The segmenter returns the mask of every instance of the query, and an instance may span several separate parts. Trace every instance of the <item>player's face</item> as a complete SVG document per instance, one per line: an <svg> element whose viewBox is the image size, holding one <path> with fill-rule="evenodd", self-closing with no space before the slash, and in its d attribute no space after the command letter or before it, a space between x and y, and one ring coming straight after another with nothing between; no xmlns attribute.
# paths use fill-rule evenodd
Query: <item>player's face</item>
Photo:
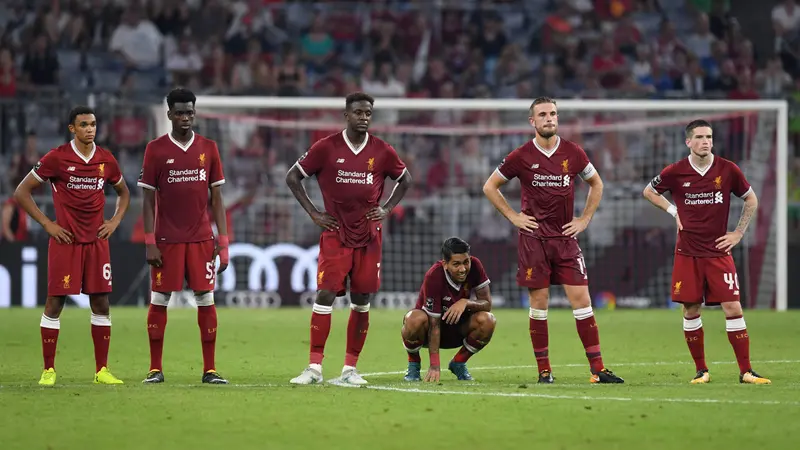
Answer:
<svg viewBox="0 0 800 450"><path fill-rule="evenodd" d="M469 254L465 253L461 254L456 254L452 255L449 261L445 261L444 265L451 278L458 283L463 283L466 279L470 269L470 262L471 260Z"/></svg>
<svg viewBox="0 0 800 450"><path fill-rule="evenodd" d="M367 133L372 117L372 105L367 101L359 101L351 104L349 108L345 112L345 117L348 128L361 133Z"/></svg>
<svg viewBox="0 0 800 450"><path fill-rule="evenodd" d="M713 146L713 140L712 129L709 127L698 127L693 130L692 136L686 140L686 144L694 155L701 157L706 157L711 153Z"/></svg>
<svg viewBox="0 0 800 450"><path fill-rule="evenodd" d="M558 124L558 112L555 104L551 103L543 103L534 106L531 117L529 119L530 123L535 129L537 134L545 138L549 138L557 134Z"/></svg>
<svg viewBox="0 0 800 450"><path fill-rule="evenodd" d="M168 117L172 123L173 128L174 130L179 129L185 131L191 129L195 116L195 110L194 105L191 101L186 103L175 103L172 109L168 110Z"/></svg>
<svg viewBox="0 0 800 450"><path fill-rule="evenodd" d="M97 122L94 114L81 114L76 117L73 123L69 125L70 132L74 134L77 140L85 144L93 142L96 134Z"/></svg>

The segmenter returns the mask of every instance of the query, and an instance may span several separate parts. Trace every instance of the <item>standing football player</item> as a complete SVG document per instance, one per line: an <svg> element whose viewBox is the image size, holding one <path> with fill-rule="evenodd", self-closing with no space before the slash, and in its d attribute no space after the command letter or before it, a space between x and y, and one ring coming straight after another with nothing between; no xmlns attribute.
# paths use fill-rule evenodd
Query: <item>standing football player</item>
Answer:
<svg viewBox="0 0 800 450"><path fill-rule="evenodd" d="M57 380L54 365L60 322L59 318L65 304L66 296L83 293L89 296L91 311L91 334L94 346L96 369L94 384L123 384L107 369L111 330L108 295L112 290L112 272L108 239L116 230L129 206L130 194L118 164L111 152L94 144L98 120L91 108L80 106L70 112L68 129L74 136L73 140L48 152L18 186L14 194L15 199L33 219L39 223L50 236L48 251L48 292L40 327L43 348L44 368L39 384L52 387ZM52 221L39 209L30 193L46 182L51 184L56 220ZM104 220L105 195L104 186L111 183L118 196L115 213L110 220Z"/></svg>
<svg viewBox="0 0 800 450"><path fill-rule="evenodd" d="M350 282L351 313L348 323L346 357L339 382L352 385L363 385L367 383L357 372L356 365L368 334L370 300L379 289L382 248L382 221L402 199L411 184L411 176L392 146L367 132L372 118L374 99L367 94L358 92L347 96L345 102L346 129L319 140L306 152L288 172L286 182L295 197L314 222L321 227L319 263L317 278L318 289L311 317L309 366L289 382L296 384L315 384L323 381L322 364L325 344L331 328L332 305L338 293L345 292L347 277ZM321 211L311 202L301 180L315 175L323 196L325 211ZM386 203L379 205L386 177L396 180L397 184Z"/></svg>
<svg viewBox="0 0 800 450"><path fill-rule="evenodd" d="M401 334L408 357L408 369L404 378L407 381L421 381L420 371L421 359L419 353L420 347L428 347L430 362L425 381L437 383L440 379L440 348L460 348L448 365L448 369L460 380L469 381L473 379L466 366L467 361L490 342L497 321L491 311L490 281L480 260L470 254L470 245L458 237L451 237L444 241L441 252L442 260L437 262L426 272L415 308L405 314ZM475 299L470 298L474 291Z"/></svg>
<svg viewBox="0 0 800 450"><path fill-rule="evenodd" d="M215 260L220 257L219 273L228 266L228 245L227 226L221 188L225 181L217 143L192 131L195 114L196 96L189 90L177 87L167 95L168 117L172 124L171 132L152 141L147 145L138 185L143 188L144 198L143 213L147 263L151 265L151 300L147 320L151 359L150 370L143 383L164 383L162 360L164 334L167 322L167 307L172 292L181 291L185 281L193 292L197 306L203 361L202 383L227 384L226 380L215 371L215 346L217 334L217 313L214 301L214 291L216 275ZM216 243L207 212L209 189L213 215L218 231Z"/></svg>
<svg viewBox="0 0 800 450"><path fill-rule="evenodd" d="M643 192L645 198L674 217L678 230L673 269L671 294L674 302L683 304L683 325L685 338L696 367L696 374L690 383L703 384L711 381L704 353L704 334L701 317L701 304L720 305L726 318L726 331L739 367L741 384L771 384L770 380L760 376L751 367L749 351L749 337L743 316L737 273L731 251L741 240L758 206L757 196L738 166L733 162L713 154L713 133L711 124L703 120L694 120L685 127L686 144L690 151L688 158L669 165L649 183ZM743 199L745 204L735 231L727 231L731 194ZM662 196L666 192L670 192L676 204L672 204Z"/></svg>
<svg viewBox="0 0 800 450"><path fill-rule="evenodd" d="M606 368L601 357L599 331L591 305L585 261L577 240L578 234L586 229L601 200L603 189L603 182L582 148L573 142L561 138L558 134L558 112L555 100L547 97L539 97L531 104L529 121L535 129L535 138L516 149L508 155L485 183L483 191L492 204L519 230L517 283L529 291L529 331L539 373L538 383L552 383L553 379L548 350L549 341L547 317L550 285L562 285L572 308L579 336L585 349L591 372L590 383L624 383L622 379ZM522 187L521 212L515 212L499 189L512 178L519 178ZM590 187L583 215L574 218L574 184L576 176L581 177Z"/></svg>

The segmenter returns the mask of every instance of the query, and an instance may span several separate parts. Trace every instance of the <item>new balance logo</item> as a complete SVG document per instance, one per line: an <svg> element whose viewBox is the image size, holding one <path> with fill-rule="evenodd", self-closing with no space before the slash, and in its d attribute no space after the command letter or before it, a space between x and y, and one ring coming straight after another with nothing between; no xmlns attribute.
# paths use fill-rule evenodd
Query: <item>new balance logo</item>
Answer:
<svg viewBox="0 0 800 450"><path fill-rule="evenodd" d="M174 163L174 159L168 159L166 162L166 164L172 164Z"/></svg>
<svg viewBox="0 0 800 450"><path fill-rule="evenodd" d="M75 166L69 166L67 169L67 171L75 171L76 167L75 169Z"/></svg>
<svg viewBox="0 0 800 450"><path fill-rule="evenodd" d="M337 159L336 163L344 163L345 161L345 159L344 158L340 158L338 159Z"/></svg>
<svg viewBox="0 0 800 450"><path fill-rule="evenodd" d="M691 183L689 182L685 182L683 185L683 187L690 187Z"/></svg>
<svg viewBox="0 0 800 450"><path fill-rule="evenodd" d="M539 168L539 164L533 164L531 167L531 169L537 169Z"/></svg>

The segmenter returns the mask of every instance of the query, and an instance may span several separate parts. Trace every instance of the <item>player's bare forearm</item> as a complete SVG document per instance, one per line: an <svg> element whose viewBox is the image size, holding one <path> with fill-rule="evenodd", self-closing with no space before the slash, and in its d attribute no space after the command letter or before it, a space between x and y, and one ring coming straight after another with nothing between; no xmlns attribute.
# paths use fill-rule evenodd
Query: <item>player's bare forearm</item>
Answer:
<svg viewBox="0 0 800 450"><path fill-rule="evenodd" d="M467 300L467 304L466 309L471 312L475 312L484 311L488 312L491 311L491 295L489 287L486 286L476 291L476 300Z"/></svg>
<svg viewBox="0 0 800 450"><path fill-rule="evenodd" d="M604 185L602 180L597 173L585 181L589 186L589 190L586 203L581 217L585 220L590 221L598 208L603 195Z"/></svg>
<svg viewBox="0 0 800 450"><path fill-rule="evenodd" d="M150 234L154 233L155 207L155 191L151 189L143 188L143 225L145 234Z"/></svg>
<svg viewBox="0 0 800 450"><path fill-rule="evenodd" d="M441 326L441 318L429 316L429 327L428 346L430 355L438 355L440 350Z"/></svg>
<svg viewBox="0 0 800 450"><path fill-rule="evenodd" d="M129 207L130 203L130 192L125 182L123 181L113 186L118 196L116 202L115 212L111 220L115 221L120 224Z"/></svg>
<svg viewBox="0 0 800 450"><path fill-rule="evenodd" d="M409 172L405 171L403 175L398 180L390 196L382 207L388 211L392 211L399 203L406 194L412 183L412 178Z"/></svg>
<svg viewBox="0 0 800 450"><path fill-rule="evenodd" d="M758 207L758 201L757 197L755 193L751 192L744 200L744 204L740 219L736 228L736 231L744 234L750 223Z"/></svg>
<svg viewBox="0 0 800 450"><path fill-rule="evenodd" d="M14 198L17 202L30 217L44 227L52 222L38 207L31 194L34 189L38 188L41 184L33 175L28 174L18 186L14 193Z"/></svg>
<svg viewBox="0 0 800 450"><path fill-rule="evenodd" d="M648 184L643 191L643 195L650 203L663 210L667 211L671 205L671 204L663 195L659 194L652 189Z"/></svg>
<svg viewBox="0 0 800 450"><path fill-rule="evenodd" d="M311 216L319 211L310 199L306 190L302 183L303 176L299 169L295 166L288 171L286 178L286 184L303 209Z"/></svg>
<svg viewBox="0 0 800 450"><path fill-rule="evenodd" d="M505 217L509 220L515 215L517 214L500 191L500 187L506 183L506 181L496 173L493 173L484 185L483 190L484 194L496 209Z"/></svg>
<svg viewBox="0 0 800 450"><path fill-rule="evenodd" d="M227 220L224 202L221 192L221 186L213 186L211 189L211 203L212 211L219 236L228 236L227 225Z"/></svg>

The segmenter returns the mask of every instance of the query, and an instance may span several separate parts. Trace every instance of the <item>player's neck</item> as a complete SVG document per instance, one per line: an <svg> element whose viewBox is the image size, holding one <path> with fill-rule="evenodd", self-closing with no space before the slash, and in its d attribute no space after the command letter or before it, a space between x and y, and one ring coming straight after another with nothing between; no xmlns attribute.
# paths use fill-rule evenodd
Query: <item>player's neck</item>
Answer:
<svg viewBox="0 0 800 450"><path fill-rule="evenodd" d="M358 146L364 141L366 137L366 133L361 133L354 130L346 129L345 133L348 139L353 146Z"/></svg>
<svg viewBox="0 0 800 450"><path fill-rule="evenodd" d="M534 139L538 146L544 150L552 150L556 146L558 139L558 135L554 135L548 138L546 138L538 134L537 134Z"/></svg>
<svg viewBox="0 0 800 450"><path fill-rule="evenodd" d="M704 157L699 156L693 153L691 153L689 157L692 164L698 168L702 169L709 166L713 161L714 157L712 153L710 153Z"/></svg>
<svg viewBox="0 0 800 450"><path fill-rule="evenodd" d="M192 138L194 133L192 129L185 130L179 129L173 129L171 132L171 136L176 140L181 143L186 144Z"/></svg>
<svg viewBox="0 0 800 450"><path fill-rule="evenodd" d="M94 143L84 143L77 139L73 140L75 148L85 157L89 157L94 149Z"/></svg>

